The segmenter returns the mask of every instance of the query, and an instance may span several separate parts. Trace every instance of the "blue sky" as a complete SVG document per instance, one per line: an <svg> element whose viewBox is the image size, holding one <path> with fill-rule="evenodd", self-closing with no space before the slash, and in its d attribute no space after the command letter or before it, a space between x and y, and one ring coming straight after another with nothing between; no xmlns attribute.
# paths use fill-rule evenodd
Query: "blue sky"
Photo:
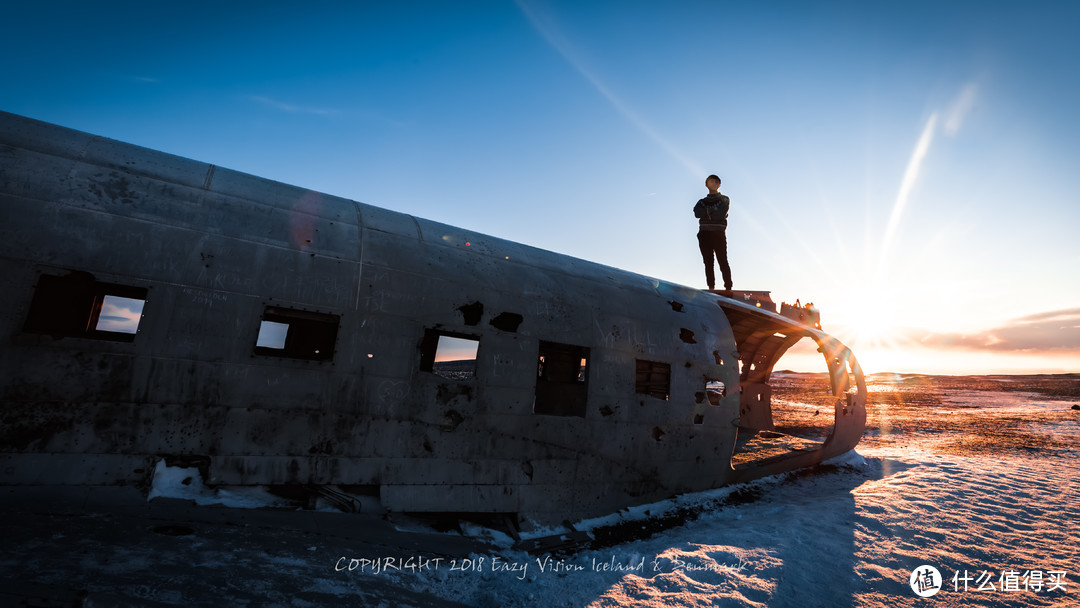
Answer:
<svg viewBox="0 0 1080 608"><path fill-rule="evenodd" d="M1076 35L1080 4L1068 2L521 2L185 3L29 3L7 8L0 29L0 109L693 286L705 286L690 207L704 192L704 175L718 173L733 203L728 238L735 288L772 290L775 299L813 301L823 310L823 324L851 345L868 370L967 373L1010 371L1080 371L1080 176L1080 36Z"/></svg>

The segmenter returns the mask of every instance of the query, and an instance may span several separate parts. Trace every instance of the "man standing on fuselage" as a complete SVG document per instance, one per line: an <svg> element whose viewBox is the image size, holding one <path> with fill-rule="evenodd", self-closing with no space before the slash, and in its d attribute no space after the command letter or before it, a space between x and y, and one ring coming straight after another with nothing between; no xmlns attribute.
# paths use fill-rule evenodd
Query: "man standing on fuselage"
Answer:
<svg viewBox="0 0 1080 608"><path fill-rule="evenodd" d="M727 217L730 205L730 198L719 193L721 181L717 175L709 175L704 182L709 192L706 197L699 200L694 208L694 214L699 220L699 231L697 235L700 250L705 267L706 280L709 290L715 289L715 277L713 265L714 254L721 272L725 290L732 290L732 279L727 257L726 238Z"/></svg>

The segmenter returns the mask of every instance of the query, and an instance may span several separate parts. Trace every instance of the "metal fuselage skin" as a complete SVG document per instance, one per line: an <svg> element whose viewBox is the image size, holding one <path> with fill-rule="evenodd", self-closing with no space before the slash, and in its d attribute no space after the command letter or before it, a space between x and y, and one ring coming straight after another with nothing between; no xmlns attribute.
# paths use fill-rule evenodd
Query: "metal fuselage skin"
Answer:
<svg viewBox="0 0 1080 608"><path fill-rule="evenodd" d="M327 484L377 486L384 506L396 511L512 513L539 523L577 519L818 462L852 448L863 431L865 394L861 371L847 349L810 325L728 298L356 202L0 112L0 367L0 484L138 484L162 458L201 462L210 485ZM820 449L737 469L730 464L740 427L751 421L768 426L768 381L773 362L803 336L821 344L837 398L835 431ZM433 370L430 356L439 336L469 339L477 347L473 375L457 380ZM135 333L120 334L85 326L102 314L101 296L112 290L143 302ZM267 320L287 326L299 341L287 347L259 345ZM85 322L56 323L53 318L78 316L80 298L93 298ZM574 373L548 382L570 360ZM710 400L705 385L725 387Z"/></svg>

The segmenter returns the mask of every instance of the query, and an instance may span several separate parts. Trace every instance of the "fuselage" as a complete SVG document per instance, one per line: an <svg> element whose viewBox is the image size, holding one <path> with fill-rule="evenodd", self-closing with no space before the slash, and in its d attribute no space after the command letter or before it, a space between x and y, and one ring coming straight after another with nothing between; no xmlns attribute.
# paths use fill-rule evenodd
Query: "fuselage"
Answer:
<svg viewBox="0 0 1080 608"><path fill-rule="evenodd" d="M865 420L865 385L851 352L812 324L761 308L756 301L697 290L493 237L0 112L0 275L3 281L0 401L0 484L142 484L157 460L197 463L211 485L332 484L377 487L384 506L400 511L513 513L539 523L578 518L818 462L855 446ZM837 399L835 431L818 450L737 469L730 462L741 430L768 424L768 381L774 362L791 344L807 336L821 345Z"/></svg>

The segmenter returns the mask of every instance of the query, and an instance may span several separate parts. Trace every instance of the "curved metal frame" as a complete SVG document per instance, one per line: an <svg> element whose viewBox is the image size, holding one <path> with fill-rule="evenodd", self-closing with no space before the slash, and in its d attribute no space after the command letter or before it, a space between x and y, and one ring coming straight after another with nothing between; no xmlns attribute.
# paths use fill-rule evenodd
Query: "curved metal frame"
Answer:
<svg viewBox="0 0 1080 608"><path fill-rule="evenodd" d="M732 298L721 298L717 301L731 323L743 365L740 377L740 415L736 423L741 429L764 430L775 428L771 408L771 391L769 379L776 363L791 347L804 338L812 338L824 356L834 399L834 424L826 440L814 451L801 451L743 464L735 469L734 481L739 482L813 465L842 454L856 446L865 430L867 393L863 370L850 349L840 341L813 326Z"/></svg>

